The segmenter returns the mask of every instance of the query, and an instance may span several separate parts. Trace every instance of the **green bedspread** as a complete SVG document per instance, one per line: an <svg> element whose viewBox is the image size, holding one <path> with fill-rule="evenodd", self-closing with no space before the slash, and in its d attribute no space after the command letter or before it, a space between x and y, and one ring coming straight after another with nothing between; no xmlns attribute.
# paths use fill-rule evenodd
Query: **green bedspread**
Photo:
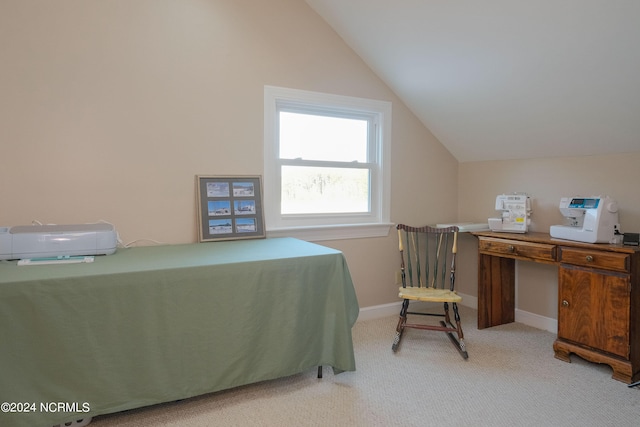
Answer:
<svg viewBox="0 0 640 427"><path fill-rule="evenodd" d="M268 239L119 249L114 255L95 257L94 263L20 266L14 261L0 261L0 402L14 403L13 408L0 412L0 426L46 427L72 420L185 398L251 383L295 374L321 365L332 366L335 373L355 370L351 330L358 316L358 304L346 261L340 251L291 238Z"/></svg>

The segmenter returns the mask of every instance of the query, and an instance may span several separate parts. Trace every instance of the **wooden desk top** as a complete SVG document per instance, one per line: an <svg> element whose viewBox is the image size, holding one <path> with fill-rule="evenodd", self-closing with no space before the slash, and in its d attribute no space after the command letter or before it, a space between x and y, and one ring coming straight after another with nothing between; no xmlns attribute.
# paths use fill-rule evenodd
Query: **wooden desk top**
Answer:
<svg viewBox="0 0 640 427"><path fill-rule="evenodd" d="M551 237L548 233L537 232L519 233L496 232L490 231L478 231L470 233L478 237L485 237L506 240L513 240L525 242L549 244L568 247L574 247L598 250L604 250L613 252L630 253L640 252L640 247L617 244L598 243L598 244L573 241L555 238Z"/></svg>

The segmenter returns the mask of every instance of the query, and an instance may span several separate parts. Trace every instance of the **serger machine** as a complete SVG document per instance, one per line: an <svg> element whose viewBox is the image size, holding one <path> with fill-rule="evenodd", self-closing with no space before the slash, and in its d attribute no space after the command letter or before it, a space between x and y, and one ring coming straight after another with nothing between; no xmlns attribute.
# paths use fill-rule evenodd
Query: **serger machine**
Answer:
<svg viewBox="0 0 640 427"><path fill-rule="evenodd" d="M550 233L551 237L589 243L610 243L614 242L616 229L619 227L618 216L618 207L616 202L608 197L562 197L560 203L560 210L566 221L567 225L554 225L550 227Z"/></svg>
<svg viewBox="0 0 640 427"><path fill-rule="evenodd" d="M520 233L526 233L530 223L531 205L531 198L525 194L512 194L510 195L504 194L497 196L496 200L495 209L501 212L501 218L488 218L489 227L493 231Z"/></svg>

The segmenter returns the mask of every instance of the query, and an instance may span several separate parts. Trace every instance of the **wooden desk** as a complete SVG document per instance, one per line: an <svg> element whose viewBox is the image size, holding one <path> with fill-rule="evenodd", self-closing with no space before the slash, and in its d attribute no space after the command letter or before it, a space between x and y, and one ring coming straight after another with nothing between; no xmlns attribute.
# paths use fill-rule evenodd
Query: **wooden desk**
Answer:
<svg viewBox="0 0 640 427"><path fill-rule="evenodd" d="M515 321L515 261L519 260L556 265L559 267L558 336L554 344L555 357L570 363L570 354L574 353L587 360L610 365L613 370L613 378L628 383L640 380L640 248L618 245L581 243L552 238L547 233L528 233L524 234L485 232L472 232L479 240L478 297L478 328L482 329Z"/></svg>
<svg viewBox="0 0 640 427"><path fill-rule="evenodd" d="M0 261L0 402L35 403L34 411L0 413L0 425L17 427L52 426L78 419L186 398L255 382L291 375L324 365L333 367L335 373L356 370L351 332L359 310L355 292L344 256L340 251L291 238L266 239L132 248L119 250L113 255L96 257L94 263L78 264L17 266L15 261ZM63 411L45 412L39 406L50 402L66 402L72 407Z"/></svg>

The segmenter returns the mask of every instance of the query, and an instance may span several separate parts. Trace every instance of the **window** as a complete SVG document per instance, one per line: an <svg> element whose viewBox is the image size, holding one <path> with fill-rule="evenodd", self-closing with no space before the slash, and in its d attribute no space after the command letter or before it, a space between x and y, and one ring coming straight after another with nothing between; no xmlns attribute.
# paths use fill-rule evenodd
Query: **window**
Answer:
<svg viewBox="0 0 640 427"><path fill-rule="evenodd" d="M265 144L264 167L266 228L269 235L293 235L311 240L380 236L387 235L389 228L389 173L391 104L386 102L265 86Z"/></svg>

